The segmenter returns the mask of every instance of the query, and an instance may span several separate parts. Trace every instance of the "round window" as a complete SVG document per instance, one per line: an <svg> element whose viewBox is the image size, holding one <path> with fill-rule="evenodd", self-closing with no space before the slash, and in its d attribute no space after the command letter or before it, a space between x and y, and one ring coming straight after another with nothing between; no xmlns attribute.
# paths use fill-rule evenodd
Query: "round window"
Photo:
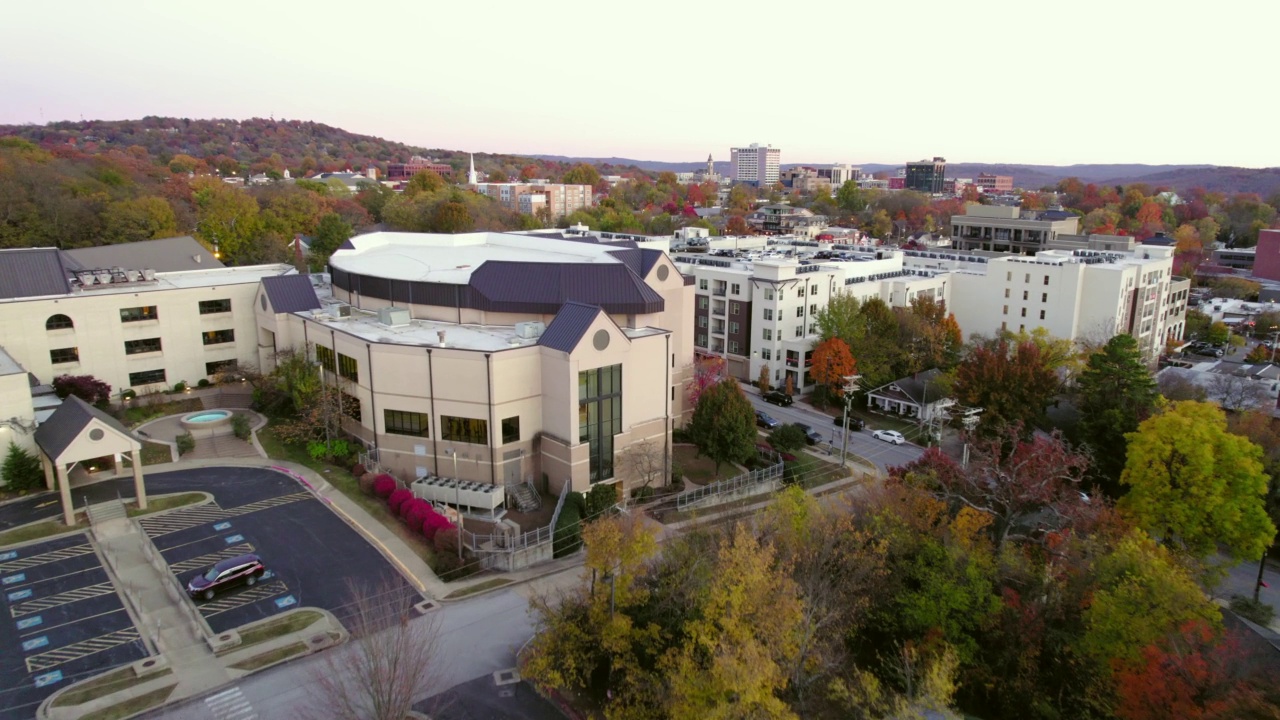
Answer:
<svg viewBox="0 0 1280 720"><path fill-rule="evenodd" d="M657 277L659 281L666 281L669 276L669 268L665 265L660 265L657 271Z"/></svg>
<svg viewBox="0 0 1280 720"><path fill-rule="evenodd" d="M601 351L605 350L610 345L610 336L607 330L601 329L596 332L593 337L593 345L596 350Z"/></svg>
<svg viewBox="0 0 1280 720"><path fill-rule="evenodd" d="M102 440L105 435L104 431L99 428L95 428L90 431L88 435L91 441L98 441Z"/></svg>
<svg viewBox="0 0 1280 720"><path fill-rule="evenodd" d="M264 293L260 298L260 305L263 311L267 311L267 299Z"/></svg>

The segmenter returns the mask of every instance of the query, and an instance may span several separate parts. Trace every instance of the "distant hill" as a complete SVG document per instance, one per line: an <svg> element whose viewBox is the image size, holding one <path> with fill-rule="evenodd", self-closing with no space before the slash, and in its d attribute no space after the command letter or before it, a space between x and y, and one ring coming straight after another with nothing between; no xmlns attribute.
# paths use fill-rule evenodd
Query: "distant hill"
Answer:
<svg viewBox="0 0 1280 720"><path fill-rule="evenodd" d="M531 155L532 158L568 164L574 164L585 163L597 166L624 169L638 169L653 172L692 172L706 168L706 161L692 162L672 162L654 161L615 157L579 157L552 155ZM718 167L728 168L729 162L727 157L716 161Z"/></svg>

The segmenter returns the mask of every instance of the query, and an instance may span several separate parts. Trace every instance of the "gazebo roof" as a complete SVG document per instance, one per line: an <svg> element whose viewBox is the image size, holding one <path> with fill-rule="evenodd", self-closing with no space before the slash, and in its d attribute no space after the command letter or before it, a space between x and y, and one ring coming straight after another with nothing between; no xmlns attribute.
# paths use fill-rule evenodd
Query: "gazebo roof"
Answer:
<svg viewBox="0 0 1280 720"><path fill-rule="evenodd" d="M95 421L100 423L129 441L131 445L136 446L140 444L134 436L119 421L75 396L67 397L48 419L37 428L35 438L37 444L50 459L58 460L67 450ZM78 460L94 456L90 455Z"/></svg>

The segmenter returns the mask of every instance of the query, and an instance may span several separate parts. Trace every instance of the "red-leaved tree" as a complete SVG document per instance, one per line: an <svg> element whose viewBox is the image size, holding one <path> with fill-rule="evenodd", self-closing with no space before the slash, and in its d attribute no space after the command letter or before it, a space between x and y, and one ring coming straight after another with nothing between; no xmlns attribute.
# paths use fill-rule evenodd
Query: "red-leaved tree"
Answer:
<svg viewBox="0 0 1280 720"><path fill-rule="evenodd" d="M718 383L727 377L726 367L724 358L718 356L702 355L696 358L694 364L694 375L689 385L688 396L690 406L695 407L703 392L708 388Z"/></svg>

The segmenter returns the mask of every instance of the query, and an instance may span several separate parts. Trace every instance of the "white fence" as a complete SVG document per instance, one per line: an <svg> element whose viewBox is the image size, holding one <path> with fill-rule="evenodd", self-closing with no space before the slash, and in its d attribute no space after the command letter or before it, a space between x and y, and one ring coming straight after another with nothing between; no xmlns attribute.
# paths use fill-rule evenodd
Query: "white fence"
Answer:
<svg viewBox="0 0 1280 720"><path fill-rule="evenodd" d="M763 484L779 481L783 478L784 462L774 453L769 453L775 461L772 465L747 472L735 477L719 481L682 493L676 497L677 510L684 510L696 504L714 504L708 500L718 496L731 494L746 495L764 491ZM767 456L761 451L762 458Z"/></svg>

